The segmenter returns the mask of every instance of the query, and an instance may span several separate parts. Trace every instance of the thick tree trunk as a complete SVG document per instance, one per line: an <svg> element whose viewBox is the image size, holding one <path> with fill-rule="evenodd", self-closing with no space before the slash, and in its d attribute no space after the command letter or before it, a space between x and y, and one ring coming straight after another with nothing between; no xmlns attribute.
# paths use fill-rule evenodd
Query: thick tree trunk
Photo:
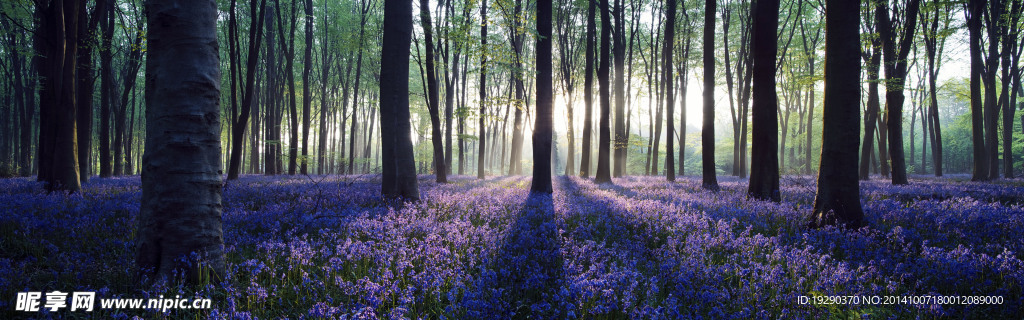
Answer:
<svg viewBox="0 0 1024 320"><path fill-rule="evenodd" d="M552 171L551 167L553 124L552 53L551 37L552 33L552 0L537 0L537 27L538 37L535 56L537 67L536 101L537 105L536 109L537 113L533 137L533 179L531 185L531 192L552 194L553 190L551 179Z"/></svg>
<svg viewBox="0 0 1024 320"><path fill-rule="evenodd" d="M139 214L136 265L143 280L175 276L176 271L183 271L191 283L213 282L226 275L222 226L220 118L220 76L216 23L218 14L216 2L211 0L195 0L179 1L153 0L146 3L148 26L148 47L146 73L146 101L147 135L142 180L142 202ZM194 261L193 253L198 253L198 261Z"/></svg>
<svg viewBox="0 0 1024 320"><path fill-rule="evenodd" d="M753 137L751 155L752 162L758 164L751 168L748 195L753 198L764 200L781 201L779 181L778 137L777 133L778 101L776 90L777 37L775 35L778 28L780 0L759 0L754 4L752 29L753 79L752 86L753 114L752 133Z"/></svg>
<svg viewBox="0 0 1024 320"><path fill-rule="evenodd" d="M409 103L408 68L412 29L412 3L408 1L389 1L384 3L383 37L381 51L380 100L382 148L381 152L382 164L382 196L414 201L419 200L419 195L414 156L411 138Z"/></svg>
<svg viewBox="0 0 1024 320"><path fill-rule="evenodd" d="M861 207L856 157L860 126L859 122L860 112L859 108L860 94L859 78L860 72L860 38L858 25L860 18L860 1L840 0L826 0L825 10L826 28L825 36L826 40L824 76L825 80L823 115L822 149L818 180L818 187L813 212L809 218L808 226L812 228L837 224L852 228L859 228L863 219L863 211Z"/></svg>
<svg viewBox="0 0 1024 320"><path fill-rule="evenodd" d="M40 108L39 160L39 172L38 179L47 183L46 187L48 191L60 191L76 192L80 190L77 143L77 125L76 82L77 56L74 50L64 50L78 47L78 25L79 13L78 6L83 4L73 0L52 0L37 11L41 30L36 31L36 42L39 53L42 57L40 73L42 80Z"/></svg>
<svg viewBox="0 0 1024 320"><path fill-rule="evenodd" d="M714 191L719 191L716 173L715 158L715 132L714 113L715 61L714 54L715 22L716 0L706 0L703 38L703 58L704 76L702 150L702 188Z"/></svg>

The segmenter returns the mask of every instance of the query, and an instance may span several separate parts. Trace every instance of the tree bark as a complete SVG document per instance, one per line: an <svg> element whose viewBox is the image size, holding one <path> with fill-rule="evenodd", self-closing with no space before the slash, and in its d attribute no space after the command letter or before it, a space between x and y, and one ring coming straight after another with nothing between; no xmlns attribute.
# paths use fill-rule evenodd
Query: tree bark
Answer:
<svg viewBox="0 0 1024 320"><path fill-rule="evenodd" d="M586 29L586 39L584 73L584 117L583 124L581 158L579 175L584 178L588 178L590 174L591 162L591 141L592 133L593 77L596 28L595 20L596 12L594 1L588 1Z"/></svg>
<svg viewBox="0 0 1024 320"><path fill-rule="evenodd" d="M826 0L825 11L825 60L824 75L825 81L823 113L822 151L813 212L809 218L808 227L814 228L830 225L843 225L850 228L858 228L862 224L863 212L860 203L860 194L857 167L857 140L860 134L859 113L860 89L859 81L860 69L860 38L858 24L860 17L860 1L840 0Z"/></svg>
<svg viewBox="0 0 1024 320"><path fill-rule="evenodd" d="M675 166L673 137L674 131L674 107L675 103L673 82L674 78L673 73L673 56L676 13L676 9L677 5L675 0L665 0L665 8L666 16L665 39L663 44L662 65L662 80L664 83L666 96L665 103L667 115L666 124L666 145L667 149L665 162L666 176L667 181L675 181Z"/></svg>
<svg viewBox="0 0 1024 320"><path fill-rule="evenodd" d="M600 60L597 73L600 86L599 93L599 98L600 102L598 162L597 170L595 178L595 183L607 183L611 182L611 171L609 165L611 134L609 126L610 100L609 75L611 31L609 10L610 0L606 0L601 3L601 29Z"/></svg>
<svg viewBox="0 0 1024 320"><path fill-rule="evenodd" d="M94 115L93 99L95 79L94 74L94 67L92 51L97 43L94 33L99 19L99 13L102 7L105 7L104 0L97 0L93 8L93 14L87 14L86 5L80 3L79 8L78 35L80 43L76 49L78 67L77 74L77 97L78 109L77 113L78 161L80 179L81 183L87 183L92 172L92 166L91 162L92 154L93 121Z"/></svg>
<svg viewBox="0 0 1024 320"><path fill-rule="evenodd" d="M716 0L705 0L705 14L703 40L704 91L703 108L702 155L702 188L714 191L719 190L716 174L715 157L715 152L714 94L715 80L714 76L715 70L714 45L715 31L714 33Z"/></svg>
<svg viewBox="0 0 1024 320"><path fill-rule="evenodd" d="M913 44L917 16L920 4L920 0L910 0L907 5L905 21L902 25L903 29L899 39L892 29L892 22L889 17L889 10L886 4L882 3L876 4L876 17L882 41L886 81L886 123L889 141L889 155L891 159L892 183L899 185L908 184L903 141L902 118L904 99L904 84L908 66L907 57Z"/></svg>
<svg viewBox="0 0 1024 320"><path fill-rule="evenodd" d="M533 136L533 179L531 185L531 192L551 194L553 191L551 179L552 172L551 165L553 122L552 56L552 45L551 41L552 29L552 0L537 0L537 27L538 37L535 56L537 67L537 78L536 87L537 93L535 126Z"/></svg>
<svg viewBox="0 0 1024 320"><path fill-rule="evenodd" d="M970 102L973 150L973 168L972 181L990 181L988 156L984 134L984 113L981 95L981 77L983 70L981 55L981 23L985 0L969 0L967 4L967 25L970 43L969 48L971 64L970 87Z"/></svg>
<svg viewBox="0 0 1024 320"><path fill-rule="evenodd" d="M626 45L625 38L625 15L624 11L623 0L615 0L615 23L613 26L612 34L614 37L614 57L613 61L615 70L614 87L615 108L614 125L614 165L612 175L615 177L620 177L624 175L626 170L626 163L628 138L626 130L625 119L625 96L626 96L624 79L625 77L625 71L624 66ZM606 20L610 24L612 20Z"/></svg>
<svg viewBox="0 0 1024 320"><path fill-rule="evenodd" d="M309 152L309 136L311 121L310 117L311 109L310 75L312 64L313 30L313 23L312 0L305 0L305 37L306 43L304 52L302 78L303 84L303 98L302 127L301 158L300 173L304 175L308 174Z"/></svg>
<svg viewBox="0 0 1024 320"><path fill-rule="evenodd" d="M215 280L226 275L222 226L220 118L220 71L216 27L218 11L214 0L191 0L183 1L153 0L146 2L148 26L148 48L146 69L147 135L142 178L142 201L138 225L136 265L143 279L170 277L182 270L191 283L220 283Z"/></svg>
<svg viewBox="0 0 1024 320"><path fill-rule="evenodd" d="M248 57L246 65L246 74L244 94L240 113L235 123L232 124L232 143L228 174L227 180L233 180L238 178L240 172L242 153L244 152L243 143L245 139L245 132L252 109L253 104L256 64L259 59L259 50L262 39L262 32L264 20L265 0L261 0L259 11L256 15L256 20L250 30ZM255 0L249 2L252 8L255 4ZM233 8L231 14L233 21L234 13ZM251 12L255 13L254 7Z"/></svg>
<svg viewBox="0 0 1024 320"><path fill-rule="evenodd" d="M426 54L426 63L425 63L427 83L427 103L431 124L431 139L433 147L433 159L436 183L447 183L443 139L439 111L438 76L435 71L435 59L433 39L433 32L431 24L431 18L429 10L429 0L420 0L420 19L424 34L424 39Z"/></svg>
<svg viewBox="0 0 1024 320"><path fill-rule="evenodd" d="M39 28L36 32L36 47L42 57L40 71L42 85L40 91L40 127L38 152L39 171L38 180L46 182L47 191L57 191L78 192L81 187L79 176L77 141L77 119L76 86L77 56L74 50L64 50L78 47L78 36L79 2L72 0L53 0L36 10L40 23Z"/></svg>
<svg viewBox="0 0 1024 320"><path fill-rule="evenodd" d="M748 195L753 198L762 200L781 201L779 182L780 178L778 152L778 100L776 92L776 69L777 39L775 35L778 28L780 0L759 0L753 5L752 46L753 62L752 103L752 112L753 116L751 161L757 164L751 168Z"/></svg>
<svg viewBox="0 0 1024 320"><path fill-rule="evenodd" d="M380 94L381 130L382 145L381 156L383 160L382 167L382 196L414 201L419 199L418 184L416 174L415 161L410 133L409 93L408 78L409 54L412 30L412 3L408 1L387 1L384 6L383 37L381 51Z"/></svg>
<svg viewBox="0 0 1024 320"><path fill-rule="evenodd" d="M485 160L486 140L485 133L486 99L487 95L486 90L487 43L487 27L488 23L486 14L487 6L486 0L483 0L481 7L481 48L482 46L480 73L480 84L479 89L480 91L478 129L479 137L478 146L477 179L485 179Z"/></svg>

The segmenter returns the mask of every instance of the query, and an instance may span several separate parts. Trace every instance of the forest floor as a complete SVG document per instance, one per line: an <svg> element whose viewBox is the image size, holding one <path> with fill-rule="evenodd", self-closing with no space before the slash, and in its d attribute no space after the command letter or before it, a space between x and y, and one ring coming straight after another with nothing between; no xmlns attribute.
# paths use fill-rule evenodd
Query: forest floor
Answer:
<svg viewBox="0 0 1024 320"><path fill-rule="evenodd" d="M140 201L139 177L93 179L79 195L46 194L40 184L29 178L0 179L0 318L42 317L251 318L415 318L482 319L531 318L553 319L690 318L938 318L1019 319L1024 316L1024 190L1019 181L983 183L917 178L908 186L893 186L882 180L861 183L867 228L806 230L803 219L810 213L816 188L812 177L783 177L782 203L747 200L745 180L724 177L720 193L701 190L699 177L687 177L671 184L658 177L625 177L603 186L578 178L556 177L553 196L530 196L528 177L494 177L482 181L459 175L449 184L435 184L432 176L420 176L422 202L402 204L381 200L377 176L340 176L284 177L245 176L225 186L223 215L228 271L225 281L196 288L168 282L141 290L133 278L135 225ZM213 299L212 310L98 310L84 312L24 313L11 311L18 291L97 291L97 298L147 298L162 295Z"/></svg>

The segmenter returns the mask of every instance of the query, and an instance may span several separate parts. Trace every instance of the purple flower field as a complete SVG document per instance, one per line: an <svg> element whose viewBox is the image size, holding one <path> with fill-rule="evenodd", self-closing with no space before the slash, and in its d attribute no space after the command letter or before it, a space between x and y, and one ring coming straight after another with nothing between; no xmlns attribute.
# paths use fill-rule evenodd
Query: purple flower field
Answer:
<svg viewBox="0 0 1024 320"><path fill-rule="evenodd" d="M556 177L554 196L529 196L529 177L497 177L482 181L462 176L443 186L424 175L420 181L423 202L401 204L381 200L376 178L348 176L280 177L249 176L225 186L223 221L229 273L223 283L196 288L170 282L141 292L134 277L134 232L141 193L137 177L94 179L76 195L47 194L39 183L25 178L0 181L0 318L25 317L55 318L108 317L250 319L496 319L519 318L564 319L675 319L926 318L1019 319L1024 317L1024 187L1007 182L989 184L917 178L908 186L892 186L886 181L862 182L862 201L869 226L855 231L805 229L803 217L811 211L815 188L812 177L783 177L782 203L747 200L745 180L724 180L721 193L704 192L697 177L670 184L657 177L627 177L602 186L580 178ZM207 310L97 310L90 313L13 313L17 291L97 291L97 298L173 296L211 298L214 308ZM1002 296L1002 305L913 303L838 305L801 303L801 297L852 296L928 296Z"/></svg>

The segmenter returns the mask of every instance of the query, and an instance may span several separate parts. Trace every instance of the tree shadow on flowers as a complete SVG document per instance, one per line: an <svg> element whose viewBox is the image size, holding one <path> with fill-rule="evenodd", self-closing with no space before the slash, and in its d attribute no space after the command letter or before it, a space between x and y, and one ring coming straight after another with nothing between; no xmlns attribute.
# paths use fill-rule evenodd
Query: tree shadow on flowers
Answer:
<svg viewBox="0 0 1024 320"><path fill-rule="evenodd" d="M555 319L564 318L564 310L558 303L561 299L557 289L562 287L564 280L560 237L554 217L553 197L549 194L531 194L524 202L507 232L501 246L490 261L483 264L475 289L465 295L462 303L467 310L464 318L481 319Z"/></svg>

